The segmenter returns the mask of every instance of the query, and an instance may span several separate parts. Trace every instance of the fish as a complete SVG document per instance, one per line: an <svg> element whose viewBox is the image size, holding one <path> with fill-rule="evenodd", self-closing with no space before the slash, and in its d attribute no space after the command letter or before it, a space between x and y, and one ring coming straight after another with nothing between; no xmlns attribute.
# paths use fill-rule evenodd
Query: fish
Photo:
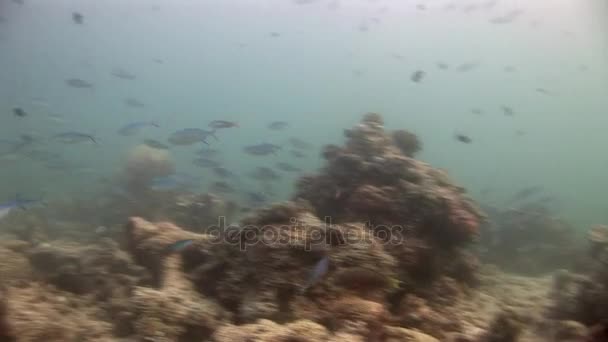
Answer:
<svg viewBox="0 0 608 342"><path fill-rule="evenodd" d="M133 122L128 124L124 126L118 130L118 134L122 135L123 136L129 136L137 134L140 130L146 127L154 127L158 128L160 127L157 122L151 121L139 121L137 122Z"/></svg>
<svg viewBox="0 0 608 342"><path fill-rule="evenodd" d="M181 252L182 251L193 244L194 241L190 239L186 239L184 240L179 240L171 244L166 247L166 251L169 253Z"/></svg>
<svg viewBox="0 0 608 342"><path fill-rule="evenodd" d="M477 68L480 64L479 62L467 62L460 65L456 68L457 71L462 72L467 72Z"/></svg>
<svg viewBox="0 0 608 342"><path fill-rule="evenodd" d="M265 193L261 192L260 192L251 191L246 193L246 195L248 202L254 205L260 205L265 203L268 201L268 197Z"/></svg>
<svg viewBox="0 0 608 342"><path fill-rule="evenodd" d="M87 141L91 141L97 145L96 139L92 136L88 134L83 133L74 131L69 131L54 135L52 138L53 139L63 143L70 144L78 143Z"/></svg>
<svg viewBox="0 0 608 342"><path fill-rule="evenodd" d="M511 107L503 105L501 108L503 112L504 115L508 116L512 116L514 115L514 111Z"/></svg>
<svg viewBox="0 0 608 342"><path fill-rule="evenodd" d="M267 127L272 130L282 130L288 127L289 125L287 122L283 121L273 121L275 122L271 122Z"/></svg>
<svg viewBox="0 0 608 342"><path fill-rule="evenodd" d="M220 120L215 120L211 122L210 122L208 126L214 129L214 130L219 129L231 128L235 127L239 127L238 123L230 121Z"/></svg>
<svg viewBox="0 0 608 342"><path fill-rule="evenodd" d="M307 156L306 154L300 151L296 150L290 150L290 153L293 157L298 158L306 158Z"/></svg>
<svg viewBox="0 0 608 342"><path fill-rule="evenodd" d="M513 22L516 19L521 15L524 11L520 9L516 9L509 12L502 16L495 17L489 20L490 23L495 24L505 24Z"/></svg>
<svg viewBox="0 0 608 342"><path fill-rule="evenodd" d="M471 143L472 141L473 140L469 137L463 134L458 133L456 134L455 135L455 139L460 142L467 144Z"/></svg>
<svg viewBox="0 0 608 342"><path fill-rule="evenodd" d="M149 186L151 190L158 191L167 191L179 189L190 189L198 187L202 183L202 179L185 173L176 173L168 176L155 177L151 182Z"/></svg>
<svg viewBox="0 0 608 342"><path fill-rule="evenodd" d="M146 145L152 148L158 149L165 150L169 149L169 146L157 140L153 139L146 139L142 142Z"/></svg>
<svg viewBox="0 0 608 342"><path fill-rule="evenodd" d="M439 63L436 63L437 67L442 70L447 70L449 67L449 65L445 63L441 62L437 62Z"/></svg>
<svg viewBox="0 0 608 342"><path fill-rule="evenodd" d="M23 5L24 4L24 0L12 0L12 2L19 5Z"/></svg>
<svg viewBox="0 0 608 342"><path fill-rule="evenodd" d="M303 170L290 164L285 162L280 162L276 164L276 167L280 170L287 172L300 172Z"/></svg>
<svg viewBox="0 0 608 342"><path fill-rule="evenodd" d="M227 183L223 181L216 181L218 182L214 182L210 187L210 191L218 193L227 194L233 193L236 191L235 190L232 186Z"/></svg>
<svg viewBox="0 0 608 342"><path fill-rule="evenodd" d="M270 31L269 36L273 38L277 38L281 36L282 35L278 32L271 32Z"/></svg>
<svg viewBox="0 0 608 342"><path fill-rule="evenodd" d="M307 291L313 286L320 282L321 279L328 273L329 269L329 256L324 256L317 262L311 271L308 277L306 282L302 288L300 293L304 293Z"/></svg>
<svg viewBox="0 0 608 342"><path fill-rule="evenodd" d="M76 78L71 78L73 79L69 79L65 80L65 82L69 87L81 89L93 88L93 84L84 80Z"/></svg>
<svg viewBox="0 0 608 342"><path fill-rule="evenodd" d="M281 146L269 143L261 143L261 144L245 146L243 149L244 152L251 155L259 156L263 156L271 154L276 154L276 151L280 150Z"/></svg>
<svg viewBox="0 0 608 342"><path fill-rule="evenodd" d="M516 71L516 68L513 66L505 66L503 69L503 71L508 73L512 73Z"/></svg>
<svg viewBox="0 0 608 342"><path fill-rule="evenodd" d="M204 168L213 168L218 167L221 165L216 160L204 158L198 158L192 161L193 165Z"/></svg>
<svg viewBox="0 0 608 342"><path fill-rule="evenodd" d="M294 148L303 150L312 148L312 145L309 143L305 141L298 138L292 137L287 141L294 147Z"/></svg>
<svg viewBox="0 0 608 342"><path fill-rule="evenodd" d="M117 69L112 70L111 75L117 78L125 80L136 80L137 76L132 73L120 68L115 68Z"/></svg>
<svg viewBox="0 0 608 342"><path fill-rule="evenodd" d="M279 174L272 169L267 167L257 167L255 170L250 173L249 174L250 177L257 180L262 181L274 181L280 179L281 177Z"/></svg>
<svg viewBox="0 0 608 342"><path fill-rule="evenodd" d="M423 4L417 4L416 7L417 10L419 10L423 11L427 9L427 6Z"/></svg>
<svg viewBox="0 0 608 342"><path fill-rule="evenodd" d="M541 186L530 186L524 188L517 192L509 199L509 203L515 202L527 199L542 192L545 189Z"/></svg>
<svg viewBox="0 0 608 342"><path fill-rule="evenodd" d="M422 81L426 74L425 72L421 70L417 70L412 74L410 78L413 82L418 83Z"/></svg>
<svg viewBox="0 0 608 342"><path fill-rule="evenodd" d="M471 114L472 113L476 115L483 115L483 110L479 108L472 108L471 110Z"/></svg>
<svg viewBox="0 0 608 342"><path fill-rule="evenodd" d="M546 95L551 96L555 95L555 93L551 91L544 88L536 88L536 92Z"/></svg>
<svg viewBox="0 0 608 342"><path fill-rule="evenodd" d="M19 107L14 107L12 111L14 116L17 117L26 117L28 115L26 111Z"/></svg>
<svg viewBox="0 0 608 342"><path fill-rule="evenodd" d="M182 146L190 145L201 142L208 144L206 140L209 136L213 136L217 141L217 137L215 135L215 130L211 131L208 131L197 128L188 128L176 131L169 136L168 140L170 144Z"/></svg>
<svg viewBox="0 0 608 342"><path fill-rule="evenodd" d="M220 153L220 151L216 149L207 148L203 148L197 151L196 150L196 154L201 157L212 158L217 157Z"/></svg>
<svg viewBox="0 0 608 342"><path fill-rule="evenodd" d="M82 25L84 22L84 17L81 13L77 12L73 12L72 15L72 21L76 24Z"/></svg>
<svg viewBox="0 0 608 342"><path fill-rule="evenodd" d="M137 99L135 98L125 98L123 101L124 104L129 107L136 108L141 108L145 107L145 104Z"/></svg>
<svg viewBox="0 0 608 342"><path fill-rule="evenodd" d="M236 175L231 171L224 167L219 166L212 168L212 170L216 176L223 178L229 178L236 177Z"/></svg>
<svg viewBox="0 0 608 342"><path fill-rule="evenodd" d="M8 202L0 203L0 219L6 217L11 211L15 209L19 209L26 210L28 206L36 204L41 202L40 200L24 199L17 194L14 199Z"/></svg>

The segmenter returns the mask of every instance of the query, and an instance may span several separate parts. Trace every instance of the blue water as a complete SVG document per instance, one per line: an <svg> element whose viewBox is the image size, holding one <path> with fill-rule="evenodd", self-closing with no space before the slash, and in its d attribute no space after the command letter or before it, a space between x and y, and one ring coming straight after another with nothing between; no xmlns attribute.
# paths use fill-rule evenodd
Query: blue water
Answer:
<svg viewBox="0 0 608 342"><path fill-rule="evenodd" d="M37 138L37 146L27 148L58 152L70 165L55 171L21 153L0 154L0 198L10 199L15 193L44 194L46 198L75 196L104 187L97 180L119 173L129 150L149 137L165 143L169 134L185 127L205 128L214 119L237 121L241 127L222 131L213 147L222 150L222 164L240 174L282 160L312 172L323 164L317 153L321 146L342 141L342 130L356 124L365 111L382 112L389 128L405 128L418 134L425 146L418 158L448 170L453 179L467 188L478 201L500 205L521 188L538 184L557 198L556 213L585 230L589 224L607 222L608 162L605 151L608 141L608 5L602 0L500 1L484 10L468 6L475 1L313 1L305 5L286 0L204 1L200 0L108 1L26 0L22 6L6 0L0 0L0 101L0 139L18 141L22 133ZM307 159L292 159L287 152L263 158L243 154L243 146L267 142L284 145L290 136L310 141L316 148ZM213 181L209 171L190 165L198 146L170 148L170 155L177 165L177 170ZM66 145L44 139L64 131L78 131L95 136L99 143ZM127 138L116 133L118 129L135 121L156 121L160 126ZM296 176L286 174L273 186L276 200L289 198ZM509 24L491 24L490 20L517 9L524 12ZM80 78L93 84L93 89L74 89L64 83L69 78ZM287 121L290 127L282 131L267 130L266 125L275 120ZM136 80L124 80L111 75L118 68L135 74ZM457 131L472 137L472 144L462 144L452 138ZM258 183L243 176L243 190L259 190ZM145 104L143 108L126 107L124 100L132 97ZM84 14L84 23L78 26L70 17L74 10ZM14 106L23 108L29 116L19 119L10 112ZM426 74L420 83L411 82L410 75L420 69ZM466 62L477 66L464 73L455 69ZM504 116L501 109L504 104L514 109L514 117ZM437 67L437 62L450 65L446 71ZM480 116L470 112L477 107L484 112ZM454 2L456 9L446 10L448 4Z"/></svg>

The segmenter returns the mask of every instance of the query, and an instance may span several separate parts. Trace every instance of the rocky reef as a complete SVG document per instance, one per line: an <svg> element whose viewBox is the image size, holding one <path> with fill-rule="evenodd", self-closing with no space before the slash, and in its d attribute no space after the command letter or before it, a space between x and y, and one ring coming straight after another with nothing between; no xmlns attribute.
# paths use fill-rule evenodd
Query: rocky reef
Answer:
<svg viewBox="0 0 608 342"><path fill-rule="evenodd" d="M588 236L590 250L589 257L594 261L594 266L588 273L575 273L571 271L563 270L555 275L551 296L553 300L550 315L553 319L564 321L573 321L590 328L588 341L608 341L608 226L598 225L591 229Z"/></svg>
<svg viewBox="0 0 608 342"><path fill-rule="evenodd" d="M94 219L74 229L88 233L76 234L53 228L38 216L0 232L0 341L262 341L375 341L449 342L579 341L592 335L597 342L606 330L606 262L608 235L605 228L596 228L591 235L592 254L598 265L598 274L588 277L561 272L550 292L550 278L530 278L505 274L494 267L481 266L474 249L480 239L484 244L485 217L461 186L455 185L444 172L413 158L422 145L413 134L405 131L386 132L379 114L367 114L359 125L345 132L345 146L327 146L322 154L328 163L316 174L302 177L292 200L262 208L233 224L217 218L233 215L236 206L211 194L169 192L154 196L145 189L150 177L127 177L130 194L137 194L137 204L109 208L106 230L95 229ZM125 174L139 174L140 165L160 163L169 166L166 156L150 157L148 151L138 150ZM97 202L75 206L81 214L94 215ZM135 214L124 224L117 225L111 215L122 217ZM18 227L33 227L24 234Z"/></svg>

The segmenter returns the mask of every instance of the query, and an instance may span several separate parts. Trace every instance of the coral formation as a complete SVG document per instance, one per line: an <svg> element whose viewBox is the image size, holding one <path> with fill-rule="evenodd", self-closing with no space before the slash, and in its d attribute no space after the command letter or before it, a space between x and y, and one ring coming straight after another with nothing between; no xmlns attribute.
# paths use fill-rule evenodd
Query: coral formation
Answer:
<svg viewBox="0 0 608 342"><path fill-rule="evenodd" d="M301 178L294 199L257 210L234 225L217 218L236 213L236 205L215 195L170 191L158 194L146 188L151 178L173 172L168 155L137 147L125 169L125 185L136 203L115 197L90 203L66 203L51 208L66 214L66 221L50 222L37 213L27 218L15 216L0 241L0 341L115 341L120 339L150 341L375 341L450 342L537 341L604 341L608 327L608 271L605 260L608 247L608 227L595 227L590 235L595 272L587 276L561 271L555 276L549 297L550 279L510 275L479 263L472 247L481 234L482 247L496 248L484 257L507 269L508 264L498 262L511 250L514 266L526 257L542 260L538 251L526 252L524 236L532 246L544 243L557 246L546 255L560 256L572 236L570 228L549 216L491 215L506 230L518 223L529 231L499 231L490 225L482 225L485 217L461 187L452 183L444 172L412 158L421 143L408 131L385 132L380 114L367 114L361 124L346 132L345 146L327 146L323 154L328 163L318 174ZM142 217L131 217L125 227L116 223L121 217L141 213ZM546 262L532 270L547 270L556 265ZM100 215L98 207L108 208ZM495 247L489 241L500 241Z"/></svg>
<svg viewBox="0 0 608 342"><path fill-rule="evenodd" d="M393 143L400 149L403 154L409 157L414 157L416 153L422 150L422 143L415 134L406 130L397 130L392 133Z"/></svg>
<svg viewBox="0 0 608 342"><path fill-rule="evenodd" d="M174 164L171 160L168 151L152 148L146 145L138 145L129 152L123 172L123 180L126 190L133 193L139 193L145 190L154 178L166 176L173 174L175 170Z"/></svg>

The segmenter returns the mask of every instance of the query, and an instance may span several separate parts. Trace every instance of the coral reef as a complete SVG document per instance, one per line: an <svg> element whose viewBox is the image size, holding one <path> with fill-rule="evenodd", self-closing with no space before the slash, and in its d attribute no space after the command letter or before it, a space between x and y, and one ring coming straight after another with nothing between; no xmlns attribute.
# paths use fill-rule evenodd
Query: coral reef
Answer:
<svg viewBox="0 0 608 342"><path fill-rule="evenodd" d="M371 233L384 242L385 249L399 264L397 277L401 287L393 300L398 300L399 294L424 289L429 284L445 276L456 279L459 284L475 285L476 258L466 247L478 238L480 224L485 217L471 199L466 196L463 188L453 184L444 172L412 158L402 152L402 142L384 131L382 118L379 114L371 113L365 116L360 124L345 133L346 141L345 146L327 146L323 154L328 164L316 175L303 177L299 182L295 198L308 200L318 217L326 217L335 223L364 222ZM433 296L428 290L423 296ZM403 138L405 133L396 134Z"/></svg>
<svg viewBox="0 0 608 342"><path fill-rule="evenodd" d="M345 146L327 146L323 154L328 163L317 174L301 178L294 199L257 210L234 224L217 218L235 214L237 206L214 195L169 191L159 194L146 188L151 178L173 172L168 156L137 147L124 171L127 192L88 203L67 202L51 209L65 209L66 220L44 220L44 211L26 218L15 215L0 242L0 341L265 341L483 342L522 341L604 341L606 336L608 270L606 266L608 227L595 227L590 235L591 255L597 266L588 277L561 270L554 278L503 274L496 266L480 265L473 248L480 234L497 234L491 225L482 225L485 217L461 187L452 183L444 172L412 158L421 145L410 132L385 133L380 115L366 114L361 124L346 132ZM572 229L549 217L509 216L505 222L524 225L529 232L506 232L481 238L483 248L493 247L488 241L502 241L493 253L497 265L508 249L525 247L524 236L533 244L548 243L565 248ZM517 251L520 264L525 256L541 259L539 252ZM558 264L544 263L533 271L548 269ZM116 223L134 213L125 226ZM563 256L554 250L546 255Z"/></svg>
<svg viewBox="0 0 608 342"><path fill-rule="evenodd" d="M403 154L409 157L414 157L416 153L422 150L422 143L415 134L406 130L397 130L392 133L393 143L400 149Z"/></svg>
<svg viewBox="0 0 608 342"><path fill-rule="evenodd" d="M145 191L154 178L172 175L175 171L174 163L170 160L169 151L152 148L146 145L138 145L129 152L123 172L123 183L127 191L136 194Z"/></svg>
<svg viewBox="0 0 608 342"><path fill-rule="evenodd" d="M480 251L481 258L485 262L495 264L503 269L521 274L539 274L551 272L564 268L579 268L584 262L580 256L584 254L584 245L576 230L564 221L553 216L547 211L535 205L514 209L502 210L492 207L484 207L485 211L488 215L488 220L481 228Z"/></svg>
<svg viewBox="0 0 608 342"><path fill-rule="evenodd" d="M606 255L608 244L608 226L599 225L592 227L588 235L590 247L589 257L596 266L587 274L579 274L564 270L555 274L551 296L553 303L549 311L551 319L562 321L572 321L584 324L589 328L587 341L605 341L608 336L608 266Z"/></svg>

